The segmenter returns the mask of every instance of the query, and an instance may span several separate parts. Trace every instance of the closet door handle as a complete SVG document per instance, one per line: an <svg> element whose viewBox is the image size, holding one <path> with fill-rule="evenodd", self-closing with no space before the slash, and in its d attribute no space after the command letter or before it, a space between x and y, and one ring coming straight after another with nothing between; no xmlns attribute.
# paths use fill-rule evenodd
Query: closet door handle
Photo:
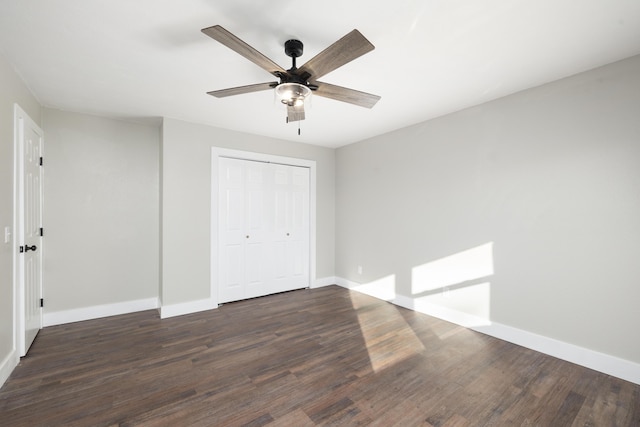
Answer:
<svg viewBox="0 0 640 427"><path fill-rule="evenodd" d="M36 251L37 249L36 245L31 245L33 246L26 245L25 248L25 252L32 251Z"/></svg>

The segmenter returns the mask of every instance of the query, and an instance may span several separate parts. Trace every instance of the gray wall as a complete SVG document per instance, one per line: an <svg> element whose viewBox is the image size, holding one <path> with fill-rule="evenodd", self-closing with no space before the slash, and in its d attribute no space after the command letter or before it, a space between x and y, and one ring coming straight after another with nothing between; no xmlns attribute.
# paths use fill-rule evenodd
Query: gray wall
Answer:
<svg viewBox="0 0 640 427"><path fill-rule="evenodd" d="M13 226L13 195L14 151L13 125L14 115L14 103L18 104L37 124L41 124L41 108L38 102L2 55L0 55L0 365L13 351L13 336L14 328L12 262L16 244L13 238L9 244L4 243L4 228Z"/></svg>
<svg viewBox="0 0 640 427"><path fill-rule="evenodd" d="M317 206L316 274L318 278L334 276L334 171L335 150L326 148L272 139L189 123L173 119L165 119L163 124L162 141L162 270L162 289L161 298L164 306L209 298L210 290L211 146L312 160L317 162Z"/></svg>
<svg viewBox="0 0 640 427"><path fill-rule="evenodd" d="M640 307L640 56L613 64L336 150L336 275L361 284L388 277L397 294L479 317L486 311L489 320L640 363L640 340L636 340ZM488 270L473 265L465 251L479 247L490 248ZM458 272L468 270L468 277L446 270L457 263ZM416 268L424 273L421 279L415 276ZM474 291L481 284L482 292Z"/></svg>
<svg viewBox="0 0 640 427"><path fill-rule="evenodd" d="M45 108L43 115L43 125L45 133L44 223L45 233L44 272L45 313L158 297L159 291L159 170L160 126L138 124Z"/></svg>

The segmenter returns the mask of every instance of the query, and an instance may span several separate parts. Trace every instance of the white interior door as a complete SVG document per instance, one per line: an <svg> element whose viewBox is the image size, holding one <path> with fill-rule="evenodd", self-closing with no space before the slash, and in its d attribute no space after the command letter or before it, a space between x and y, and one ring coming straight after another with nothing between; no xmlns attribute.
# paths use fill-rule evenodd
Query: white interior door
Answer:
<svg viewBox="0 0 640 427"><path fill-rule="evenodd" d="M16 234L19 252L17 266L17 334L18 348L21 357L25 355L42 326L42 233L42 167L43 131L16 105L15 114L17 161L16 181L17 185Z"/></svg>
<svg viewBox="0 0 640 427"><path fill-rule="evenodd" d="M218 194L219 219L218 240L218 301L221 303L255 297L309 286L310 231L309 222L309 168L221 157L219 161Z"/></svg>

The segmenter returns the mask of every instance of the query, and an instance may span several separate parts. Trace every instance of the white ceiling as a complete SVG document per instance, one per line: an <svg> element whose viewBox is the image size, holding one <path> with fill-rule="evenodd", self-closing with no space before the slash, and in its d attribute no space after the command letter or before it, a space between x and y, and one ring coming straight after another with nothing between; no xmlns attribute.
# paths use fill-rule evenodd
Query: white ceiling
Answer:
<svg viewBox="0 0 640 427"><path fill-rule="evenodd" d="M44 0L0 0L0 53L13 65L44 107L129 119L169 117L260 135L331 147L336 147L397 129L567 76L640 53L640 0L328 0L311 3L299 0ZM298 38L305 44L305 55L297 61L299 66L356 27L377 49L324 76L322 81L380 95L383 99L371 110L315 96L297 135L297 124L285 124L285 111L275 103L271 90L219 99L206 95L207 91L274 80L270 74L199 31L218 23L286 69L292 64L282 49L285 39Z"/></svg>

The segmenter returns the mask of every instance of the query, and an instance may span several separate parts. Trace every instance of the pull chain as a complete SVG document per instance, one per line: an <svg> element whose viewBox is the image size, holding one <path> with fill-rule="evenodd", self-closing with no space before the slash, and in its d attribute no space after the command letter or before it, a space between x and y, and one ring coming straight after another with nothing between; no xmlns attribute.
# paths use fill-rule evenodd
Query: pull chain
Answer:
<svg viewBox="0 0 640 427"><path fill-rule="evenodd" d="M300 120L298 120L298 135L301 135L300 122ZM289 122L289 118L287 115L286 120L285 118L287 125Z"/></svg>

